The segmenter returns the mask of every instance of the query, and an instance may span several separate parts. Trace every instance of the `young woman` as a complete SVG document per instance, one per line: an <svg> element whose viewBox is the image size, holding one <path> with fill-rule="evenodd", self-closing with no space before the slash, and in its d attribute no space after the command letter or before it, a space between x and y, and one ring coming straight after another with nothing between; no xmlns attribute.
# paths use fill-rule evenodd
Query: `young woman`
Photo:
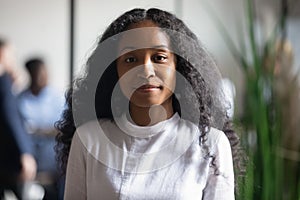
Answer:
<svg viewBox="0 0 300 200"><path fill-rule="evenodd" d="M86 75L77 79L67 95L68 107L65 111L63 117L57 124L59 131L57 148L63 169L66 173L65 199L188 199L227 200L234 199L234 178L233 161L237 160L238 137L231 128L226 113L226 104L220 90L220 76L217 68L194 35L181 20L168 12L157 9L133 9L120 16L107 28L86 65Z"/></svg>

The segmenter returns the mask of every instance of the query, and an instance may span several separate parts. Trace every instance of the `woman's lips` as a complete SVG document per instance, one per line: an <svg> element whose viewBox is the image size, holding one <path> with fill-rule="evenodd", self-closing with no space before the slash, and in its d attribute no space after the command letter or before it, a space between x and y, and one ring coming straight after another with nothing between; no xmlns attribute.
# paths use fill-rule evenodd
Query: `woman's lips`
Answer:
<svg viewBox="0 0 300 200"><path fill-rule="evenodd" d="M136 89L136 91L145 93L149 92L153 92L158 91L162 89L162 86L158 85L144 84L146 85L143 85L140 87Z"/></svg>

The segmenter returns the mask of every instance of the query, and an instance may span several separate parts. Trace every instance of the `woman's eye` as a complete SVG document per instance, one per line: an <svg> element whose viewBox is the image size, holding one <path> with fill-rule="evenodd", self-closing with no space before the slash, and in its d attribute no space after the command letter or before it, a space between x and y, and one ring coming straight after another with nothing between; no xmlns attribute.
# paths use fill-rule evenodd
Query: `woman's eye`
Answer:
<svg viewBox="0 0 300 200"><path fill-rule="evenodd" d="M154 57L155 61L162 62L163 62L168 58L166 56L158 55Z"/></svg>
<svg viewBox="0 0 300 200"><path fill-rule="evenodd" d="M131 63L136 61L136 58L132 57L129 57L125 59L126 64L127 63Z"/></svg>

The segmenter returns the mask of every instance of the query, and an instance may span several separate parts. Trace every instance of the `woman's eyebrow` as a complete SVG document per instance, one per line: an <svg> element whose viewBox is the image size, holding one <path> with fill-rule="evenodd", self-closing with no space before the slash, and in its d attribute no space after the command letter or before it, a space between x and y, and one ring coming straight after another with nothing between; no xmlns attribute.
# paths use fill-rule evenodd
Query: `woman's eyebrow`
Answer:
<svg viewBox="0 0 300 200"><path fill-rule="evenodd" d="M157 49L164 49L169 50L169 47L166 45L155 45L157 46L152 46L152 48Z"/></svg>
<svg viewBox="0 0 300 200"><path fill-rule="evenodd" d="M126 46L124 47L118 52L121 53L126 50L133 51L131 50L136 50L143 49L145 48L139 48L132 46ZM161 49L168 50L169 52L169 47L166 45L155 45L151 47L144 47L146 48L157 49Z"/></svg>
<svg viewBox="0 0 300 200"><path fill-rule="evenodd" d="M136 48L132 46L126 46L124 47L118 52L121 53L126 50L135 50Z"/></svg>

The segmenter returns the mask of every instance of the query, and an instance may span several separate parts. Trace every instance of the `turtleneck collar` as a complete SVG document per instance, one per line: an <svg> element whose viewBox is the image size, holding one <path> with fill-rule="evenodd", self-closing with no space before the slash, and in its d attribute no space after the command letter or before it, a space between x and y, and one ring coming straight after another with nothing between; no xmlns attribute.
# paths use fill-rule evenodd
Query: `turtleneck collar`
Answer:
<svg viewBox="0 0 300 200"><path fill-rule="evenodd" d="M176 113L170 118L150 126L140 126L135 124L132 120L129 114L124 113L121 117L115 120L115 121L117 125L122 131L123 132L132 137L139 138L145 138L152 137L156 135L164 132L168 129L175 124L177 124L180 119L180 117L178 113Z"/></svg>

